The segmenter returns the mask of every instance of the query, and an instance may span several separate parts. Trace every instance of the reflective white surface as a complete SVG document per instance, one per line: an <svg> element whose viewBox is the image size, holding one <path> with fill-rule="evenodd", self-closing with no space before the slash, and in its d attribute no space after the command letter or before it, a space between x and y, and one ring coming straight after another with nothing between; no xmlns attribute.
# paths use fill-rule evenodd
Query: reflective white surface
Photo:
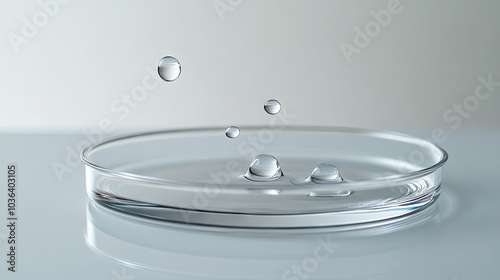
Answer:
<svg viewBox="0 0 500 280"><path fill-rule="evenodd" d="M500 254L500 217L497 208L500 191L498 187L498 167L500 132L474 131L456 131L448 134L449 138L443 146L450 154L450 159L443 171L443 187L441 196L431 208L398 222L361 229L308 231L223 231L140 222L89 204L85 191L83 166L79 163L68 172L62 175L63 181L59 181L51 166L54 161L65 163L67 145L71 147L84 138L80 135L1 135L0 140L1 181L5 183L7 163L16 163L18 167L19 226L18 231L18 273L9 273L5 263L0 268L1 279L263 279L498 279L497 265ZM6 189L0 192L0 218L3 224L6 220ZM0 228L0 253L6 254L6 226Z"/></svg>

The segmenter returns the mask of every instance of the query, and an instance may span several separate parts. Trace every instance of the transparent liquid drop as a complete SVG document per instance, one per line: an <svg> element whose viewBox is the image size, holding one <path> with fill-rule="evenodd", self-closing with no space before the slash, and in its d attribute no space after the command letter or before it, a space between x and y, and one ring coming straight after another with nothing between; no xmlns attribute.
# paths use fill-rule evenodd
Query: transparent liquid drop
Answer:
<svg viewBox="0 0 500 280"><path fill-rule="evenodd" d="M341 177L339 172L337 168L332 164L325 163L321 163L314 168L310 176L311 181L318 184L335 183L339 183L343 181L343 178Z"/></svg>
<svg viewBox="0 0 500 280"><path fill-rule="evenodd" d="M276 158L271 155L265 154L260 154L251 161L250 166L248 170L245 175L246 178L253 181L272 181L278 179L283 175L280 164Z"/></svg>
<svg viewBox="0 0 500 280"><path fill-rule="evenodd" d="M158 66L158 72L160 77L164 80L168 82L170 82L174 81L180 76L181 72L181 66L179 62L176 58L169 56L165 56L167 57L162 58L159 63Z"/></svg>
<svg viewBox="0 0 500 280"><path fill-rule="evenodd" d="M271 99L267 101L266 101L264 105L264 110L269 114L274 115L280 112L281 108L281 104L276 100L275 99Z"/></svg>
<svg viewBox="0 0 500 280"><path fill-rule="evenodd" d="M238 137L240 133L240 129L238 127L234 126L229 126L225 131L225 135L229 138L234 138Z"/></svg>

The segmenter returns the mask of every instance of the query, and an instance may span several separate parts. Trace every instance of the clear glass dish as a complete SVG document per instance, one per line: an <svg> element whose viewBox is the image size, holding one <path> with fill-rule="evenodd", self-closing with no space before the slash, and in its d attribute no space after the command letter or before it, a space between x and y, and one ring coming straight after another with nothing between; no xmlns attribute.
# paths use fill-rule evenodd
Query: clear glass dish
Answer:
<svg viewBox="0 0 500 280"><path fill-rule="evenodd" d="M81 157L86 166L86 186L89 197L99 204L134 215L178 223L243 228L306 228L357 224L393 218L420 210L431 204L439 196L441 181L441 169L448 157L444 150L427 141L398 133L364 129L335 127L301 127L291 126L275 129L264 127L242 127L240 136L231 140L223 135L225 128L210 128L161 131L118 137L94 144L83 151ZM269 154L278 159L283 175L273 181L253 181L245 178L250 163L258 154ZM322 163L335 164L344 181L317 183L307 180L315 166Z"/></svg>

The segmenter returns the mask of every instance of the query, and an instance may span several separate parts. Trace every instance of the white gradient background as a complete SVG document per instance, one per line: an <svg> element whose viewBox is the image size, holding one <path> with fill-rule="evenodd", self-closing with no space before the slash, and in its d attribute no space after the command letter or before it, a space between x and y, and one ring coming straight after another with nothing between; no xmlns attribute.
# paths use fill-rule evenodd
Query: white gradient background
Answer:
<svg viewBox="0 0 500 280"><path fill-rule="evenodd" d="M365 127L409 131L409 127L430 130L436 127L450 128L453 123L445 122L443 113L473 93L478 83L477 77L493 74L493 80L500 81L500 1L417 1L401 0L402 12L393 18L360 54L354 54L348 64L339 46L342 41L353 44L355 26L362 28L373 18L370 12L386 9L388 0L378 1L243 1L220 19L211 1L73 1L60 6L60 11L25 44L15 52L8 39L10 31L20 35L24 17L29 19L41 9L36 1L2 1L0 34L4 38L0 42L0 132L54 132L81 133L83 129L96 127L103 118L111 119L117 130L137 131L183 127L265 124L270 120L261 107L268 98L278 99L295 117L293 124ZM161 83L123 119L111 110L112 103L141 83L148 67L153 69L161 58L167 55L175 56L182 63L182 75L173 83ZM500 128L500 88L487 100L481 101L479 107L459 127Z"/></svg>
<svg viewBox="0 0 500 280"><path fill-rule="evenodd" d="M37 0L0 1L0 167L15 162L19 170L19 273L12 274L0 265L0 279L112 279L116 280L187 279L118 263L123 254L104 258L90 249L84 240L87 224L93 226L85 212L88 200L85 190L84 169L75 152L86 141L85 130L96 128L102 120L111 119L116 129L106 134L187 127L268 124L271 117L261 108L268 98L278 99L294 117L292 124L366 127L400 131L428 139L441 127L448 137L440 143L451 155L443 170L443 191L437 203L436 217L407 231L389 231L363 240L346 238L339 250L308 279L420 279L439 280L498 279L500 221L498 209L498 166L500 134L500 86L457 126L443 119L443 113L472 96L478 84L478 77L492 75L494 81L500 81L500 1L445 0L439 1L400 0L403 10L348 64L339 46L341 42L353 43L355 26L362 28L373 19L370 12L385 9L389 0L359 1L300 1L244 0L221 20L213 6L214 0L185 1L71 0L16 53L9 41L9 32L20 34L24 17L31 19L41 9ZM212 273L199 278L222 279L212 275L228 275L221 267L245 279L280 279L284 271L308 258L318 244L309 236L276 236L252 238L215 238L202 233L175 239L175 245L193 253L172 254L166 251L165 266L185 274L199 273L193 266ZM173 83L162 82L122 120L110 106L137 86L166 54L174 56L182 62L182 76ZM142 239L143 229L110 223L118 234L102 244L113 252L151 259L150 250L121 243L120 230ZM0 191L0 221L5 222L7 191ZM0 226L0 254L6 253L7 226ZM59 180L53 163L60 163L72 167ZM0 182L6 182L6 171L0 171ZM221 254L223 245L229 250L227 257ZM214 251L213 259L205 252ZM124 272L131 277L117 277Z"/></svg>

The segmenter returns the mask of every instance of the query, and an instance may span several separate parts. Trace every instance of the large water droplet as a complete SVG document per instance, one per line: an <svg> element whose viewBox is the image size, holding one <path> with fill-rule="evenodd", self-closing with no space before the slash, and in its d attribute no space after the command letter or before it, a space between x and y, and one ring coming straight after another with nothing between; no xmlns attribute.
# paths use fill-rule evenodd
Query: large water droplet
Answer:
<svg viewBox="0 0 500 280"><path fill-rule="evenodd" d="M248 170L245 175L246 178L253 181L270 181L275 180L279 178L283 175L280 164L276 158L270 155L266 154L260 154L251 161L250 166Z"/></svg>
<svg viewBox="0 0 500 280"><path fill-rule="evenodd" d="M161 78L166 81L169 82L175 81L180 75L181 71L181 66L179 62L176 58L169 56L165 56L167 57L162 58L159 63L158 66L158 72Z"/></svg>
<svg viewBox="0 0 500 280"><path fill-rule="evenodd" d="M339 172L337 168L332 164L325 163L321 163L314 168L310 176L311 180L315 183L321 184L330 183L338 183L343 181L343 178L341 177Z"/></svg>
<svg viewBox="0 0 500 280"><path fill-rule="evenodd" d="M269 114L274 115L280 112L281 108L281 104L276 100L275 99L271 99L267 101L266 101L264 105L264 110Z"/></svg>
<svg viewBox="0 0 500 280"><path fill-rule="evenodd" d="M229 138L234 138L238 137L240 133L240 129L238 127L234 126L229 126L225 131L225 135Z"/></svg>

